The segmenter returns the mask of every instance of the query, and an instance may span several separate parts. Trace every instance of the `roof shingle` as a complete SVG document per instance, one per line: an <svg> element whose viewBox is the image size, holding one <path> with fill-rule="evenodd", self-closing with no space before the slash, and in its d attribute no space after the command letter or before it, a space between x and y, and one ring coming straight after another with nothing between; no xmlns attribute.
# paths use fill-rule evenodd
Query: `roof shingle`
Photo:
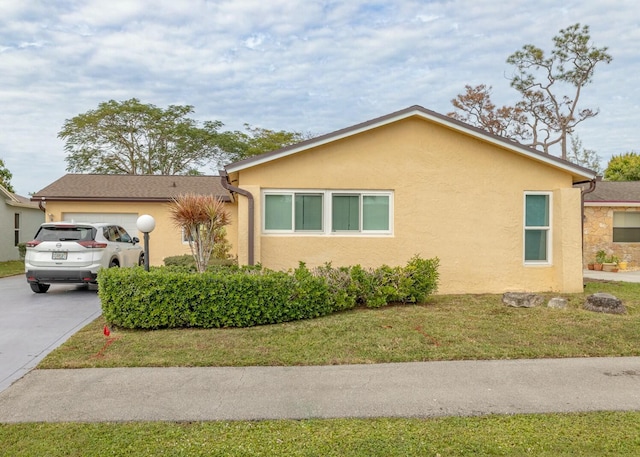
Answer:
<svg viewBox="0 0 640 457"><path fill-rule="evenodd" d="M67 174L33 195L31 200L69 200L104 201L108 200L119 201L169 201L178 195L190 193L209 195L213 194L224 201L231 201L230 193L221 185L221 176L145 175L111 175L89 174Z"/></svg>
<svg viewBox="0 0 640 457"><path fill-rule="evenodd" d="M640 202L640 181L614 182L616 181L597 181L595 190L592 192L584 195L585 202L613 202L617 203L626 202L633 203Z"/></svg>

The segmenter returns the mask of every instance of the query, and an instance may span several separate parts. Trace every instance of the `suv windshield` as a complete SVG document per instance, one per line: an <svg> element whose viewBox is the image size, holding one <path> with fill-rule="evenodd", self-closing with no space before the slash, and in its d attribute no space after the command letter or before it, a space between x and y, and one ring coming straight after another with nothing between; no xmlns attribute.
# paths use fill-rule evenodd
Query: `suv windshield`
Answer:
<svg viewBox="0 0 640 457"><path fill-rule="evenodd" d="M51 241L90 241L95 239L95 229L90 227L79 227L75 226L71 227L58 227L54 226L52 227L41 227L37 234L35 239L42 242Z"/></svg>

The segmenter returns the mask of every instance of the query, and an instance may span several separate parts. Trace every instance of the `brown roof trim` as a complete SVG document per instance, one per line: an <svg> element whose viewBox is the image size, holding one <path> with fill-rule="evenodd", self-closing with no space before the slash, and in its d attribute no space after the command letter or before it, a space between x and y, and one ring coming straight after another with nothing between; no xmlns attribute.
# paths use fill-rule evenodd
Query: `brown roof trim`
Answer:
<svg viewBox="0 0 640 457"><path fill-rule="evenodd" d="M489 133L481 129L417 105L414 105L405 109L398 111L308 140L273 151L229 164L224 167L229 174L238 171L305 150L404 119L414 116L418 116L432 121L506 148L518 153L570 172L581 179L595 179L596 172L562 159L542 152L509 139Z"/></svg>

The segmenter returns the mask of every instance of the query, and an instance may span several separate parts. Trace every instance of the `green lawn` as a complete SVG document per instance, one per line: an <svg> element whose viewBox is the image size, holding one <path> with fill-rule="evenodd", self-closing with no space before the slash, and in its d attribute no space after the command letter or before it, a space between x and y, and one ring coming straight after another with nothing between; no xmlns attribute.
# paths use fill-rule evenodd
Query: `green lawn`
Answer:
<svg viewBox="0 0 640 457"><path fill-rule="evenodd" d="M55 424L30 424L0 425L0 455L13 457L32 456L85 456L307 456L382 456L386 457L431 456L640 456L640 413L604 412L588 414L492 416L470 418L458 417L435 419L355 419L241 422Z"/></svg>
<svg viewBox="0 0 640 457"><path fill-rule="evenodd" d="M20 260L14 261L8 261L0 262L0 278L5 277L17 275L24 274L25 271L24 266L24 261Z"/></svg>
<svg viewBox="0 0 640 457"><path fill-rule="evenodd" d="M569 295L569 308L561 310L547 308L515 309L503 306L498 295L435 296L423 305L397 306L379 309L359 309L313 320L243 329L129 331L114 328L109 339L102 334L102 318L88 325L43 360L38 368L141 366L223 366L337 364L466 359L487 359L640 355L640 284L589 282L584 294ZM239 422L52 424L0 424L0 456L101 456L105 455L168 456L382 456L633 456L640 455L640 412L599 412L595 413L464 417L429 419L357 419ZM625 300L627 315L596 314L581 309L585 296L598 291L610 292Z"/></svg>
<svg viewBox="0 0 640 457"><path fill-rule="evenodd" d="M615 356L640 356L640 284L590 282L584 294L568 295L569 307L563 310L541 307L531 309L511 308L502 304L500 295L433 296L424 305L407 305L373 309L358 309L316 319L249 328L209 329L177 329L146 331L112 329L109 345L103 335L104 320L99 319L84 328L43 360L39 368L57 368L151 366L265 366L347 364L443 360ZM608 291L624 299L628 312L625 316L595 313L581 309L586 295L598 291Z"/></svg>

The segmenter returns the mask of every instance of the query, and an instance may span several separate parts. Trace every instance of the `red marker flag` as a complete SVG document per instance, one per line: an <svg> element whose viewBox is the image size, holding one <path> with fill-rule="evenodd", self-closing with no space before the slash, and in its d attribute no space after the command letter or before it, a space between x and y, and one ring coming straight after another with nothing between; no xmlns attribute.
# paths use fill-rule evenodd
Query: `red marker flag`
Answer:
<svg viewBox="0 0 640 457"><path fill-rule="evenodd" d="M110 336L110 331L108 327L108 326L105 325L103 331L103 332L106 337Z"/></svg>

